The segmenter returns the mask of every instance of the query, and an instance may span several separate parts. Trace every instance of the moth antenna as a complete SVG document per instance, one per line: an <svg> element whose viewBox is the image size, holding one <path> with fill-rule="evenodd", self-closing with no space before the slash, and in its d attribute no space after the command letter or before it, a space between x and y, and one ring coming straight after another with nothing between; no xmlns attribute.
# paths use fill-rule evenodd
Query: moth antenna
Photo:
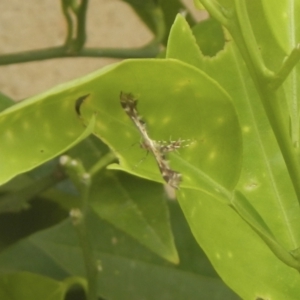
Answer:
<svg viewBox="0 0 300 300"><path fill-rule="evenodd" d="M141 159L140 160L135 166L134 164L133 170L134 170L143 162L147 159L149 152L148 150L146 153L146 156L145 156Z"/></svg>

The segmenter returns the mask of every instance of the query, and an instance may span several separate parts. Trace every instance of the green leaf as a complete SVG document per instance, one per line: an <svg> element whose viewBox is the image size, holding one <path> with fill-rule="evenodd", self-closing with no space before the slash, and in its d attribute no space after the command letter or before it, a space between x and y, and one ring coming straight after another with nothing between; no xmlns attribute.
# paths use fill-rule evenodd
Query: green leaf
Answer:
<svg viewBox="0 0 300 300"><path fill-rule="evenodd" d="M4 181L55 156L75 144L92 130L94 124L89 122L94 115L97 120L94 133L115 150L127 148L141 140L138 132L120 105L119 96L120 91L131 92L140 99L139 106L140 113L144 115L149 127L150 136L155 140L188 139L194 141L190 146L180 150L180 154L170 154L172 168L183 173L184 180L182 186L205 189L209 192L225 193L222 189L232 189L238 180L241 162L241 142L238 120L229 97L219 85L202 72L186 64L173 60L128 60L97 72L81 79L17 105L1 114L0 119L4 126L3 139L9 141L1 150L0 162L5 166L5 172L1 173ZM154 180L163 182L152 156L133 171L133 168L145 154L144 150L133 146L129 151L118 153L122 168L128 172ZM86 125L90 124L84 132L74 110L77 98L89 95L81 105L82 117ZM43 120L43 126L36 125ZM15 131L19 138L13 137ZM128 79L128 74L135 80ZM10 152L10 160L6 160Z"/></svg>
<svg viewBox="0 0 300 300"><path fill-rule="evenodd" d="M155 21L153 17L154 14L156 9L158 8L157 5L156 1L150 0L143 1L137 0L122 0L125 2L129 4L149 28L152 32L156 33L156 26Z"/></svg>
<svg viewBox="0 0 300 300"><path fill-rule="evenodd" d="M90 95L81 107L82 117L86 123L96 112L98 120L95 129L95 134L108 143L112 149L125 149L137 143L140 139L139 133L120 105L119 98L120 91L133 93L139 100L139 111L147 123L151 138L155 140L184 139L189 139L194 141L190 146L179 150L181 155L173 153L170 155L172 168L183 173L183 180L182 187L201 188L211 191L215 189L222 193L222 188L231 190L238 180L241 162L240 152L241 148L239 125L229 97L218 85L203 73L194 68L175 60L129 60L116 66L115 70L106 74L101 79L102 85L97 87L90 81ZM163 181L152 156L145 160L137 168L133 168L145 154L144 150L136 146L127 151L117 153L122 169L130 173L161 182ZM123 80L129 75L136 80L132 81ZM165 74L161 78L159 74ZM232 164L226 164L229 160ZM236 153L231 150L235 149Z"/></svg>
<svg viewBox="0 0 300 300"><path fill-rule="evenodd" d="M168 35L169 37L169 32L171 28L175 18L177 14L183 12L186 18L188 23L192 26L196 23L193 17L187 8L182 1L178 0L159 0L159 3L161 7L164 14L165 25L166 29L166 33L164 43L165 44L167 43Z"/></svg>
<svg viewBox="0 0 300 300"><path fill-rule="evenodd" d="M110 172L106 172L105 175L101 174L93 179L93 184L90 196L91 205L97 214L103 219L107 221L136 239L143 245L150 249L155 253L173 263L178 264L179 260L175 246L170 224L168 209L166 203L166 197L164 192L162 186L154 183L122 174L116 176Z"/></svg>
<svg viewBox="0 0 300 300"><path fill-rule="evenodd" d="M199 249L193 245L193 239L188 228L184 226L184 221L178 210L172 221L177 224L176 234L184 235L180 239L179 247L185 262L183 266L179 265L176 267L160 259L128 236L101 220L93 212L88 216L89 224L89 232L96 250L96 255L100 259L102 266L98 281L99 286L98 295L106 299L117 300L121 299L128 300L152 299L163 300L167 299L178 300L186 299L195 300L202 299L231 300L238 299L222 282L212 271L206 275L208 267ZM81 253L73 226L69 220L52 228L33 235L0 254L0 261L1 271L30 271L57 279L66 278L72 276L81 277L85 274Z"/></svg>
<svg viewBox="0 0 300 300"><path fill-rule="evenodd" d="M91 135L85 139L78 144L67 151L67 155L82 162L86 170L89 170L110 151L108 147L100 140L95 136Z"/></svg>
<svg viewBox="0 0 300 300"><path fill-rule="evenodd" d="M36 196L42 192L50 188L57 183L63 178L62 175L55 176L53 170L46 175L41 177L33 179L29 174L20 175L17 180L14 180L0 188L4 191L3 195L0 195L0 214L10 212L18 212L29 207L28 202ZM12 188L14 185L14 189L10 191L9 189L10 185Z"/></svg>
<svg viewBox="0 0 300 300"><path fill-rule="evenodd" d="M258 234L274 254L283 262L289 266L298 269L299 265L297 259L286 250L281 246L273 235L269 228L262 218L248 200L240 191L236 192L232 201L232 208L238 212L241 217L247 224L251 226L254 231L258 233Z"/></svg>
<svg viewBox="0 0 300 300"><path fill-rule="evenodd" d="M208 256L216 270L221 276L225 283L229 285L233 290L237 292L242 299L255 299L259 298L266 299L298 299L300 291L299 276L297 271L289 267L278 259L260 238L233 210L203 193L199 191L187 190L180 190L180 204L189 223L192 231L196 239Z"/></svg>
<svg viewBox="0 0 300 300"><path fill-rule="evenodd" d="M0 112L5 109L13 105L14 103L12 99L11 99L7 96L0 92Z"/></svg>
<svg viewBox="0 0 300 300"><path fill-rule="evenodd" d="M193 2L196 8L200 10L205 10L204 6L203 6L199 0L194 0Z"/></svg>
<svg viewBox="0 0 300 300"><path fill-rule="evenodd" d="M185 11L187 14L187 19L190 24L196 24L192 16L189 12L184 4L179 0L123 0L123 1L128 3L134 10L137 14L150 30L160 38L159 42L166 44L170 29L174 20L175 16L181 11Z"/></svg>
<svg viewBox="0 0 300 300"><path fill-rule="evenodd" d="M223 12L230 13L234 8L234 0L218 0L214 1L200 0L194 0L194 3L197 8L201 10L202 8L203 10L203 6L205 7L206 2L212 2L210 5L214 5L215 6ZM204 5L201 4L204 3Z"/></svg>
<svg viewBox="0 0 300 300"><path fill-rule="evenodd" d="M36 197L31 200L29 208L18 213L8 213L0 215L0 226L2 229L0 233L0 251L12 244L25 237L37 231L54 225L68 217L68 213L55 203L48 201L43 198L39 196L34 196Z"/></svg>
<svg viewBox="0 0 300 300"><path fill-rule="evenodd" d="M237 50L233 45L228 45L228 48L215 60L208 61L204 68L209 74L225 87L227 91L231 94L240 119L243 135L244 146L243 151L243 168L238 187L249 200L262 217L275 236L283 243L287 249L292 249L296 247L300 240L300 218L298 202L294 191L283 159L276 141L254 86ZM220 74L219 69L227 70L227 74ZM270 206L274 209L270 211Z"/></svg>
<svg viewBox="0 0 300 300"><path fill-rule="evenodd" d="M261 225L268 228L285 251L297 248L300 240L299 231L300 233L299 205L282 157L258 96L248 72L236 48L232 43L228 43L224 50L212 59L204 58L197 49L193 54L195 64L222 85L231 96L238 113L243 135L243 168L238 188L247 198L255 210L251 212L248 208L244 212L240 211L243 217L248 214ZM298 274L278 260L266 245L237 214L225 206L221 206L208 196L187 190L183 190L179 196L179 200L195 236L226 283L244 299L256 299L254 297L269 298L279 294L278 299L285 298L285 291L290 288L290 299L298 299ZM185 37L190 36L189 27L178 17L170 37L167 51L171 57L193 63L185 53L176 51L176 45L181 42L176 37L182 37L182 31L186 32ZM274 285L274 277L280 268L279 274L286 274L286 278L282 275L280 280L285 281ZM195 48L194 38L185 38L186 47ZM228 262L236 257L239 261ZM221 259L221 250L226 261ZM258 220L263 219L264 225ZM265 287L260 287L263 282ZM235 266L234 271L231 265ZM193 198L194 202L189 201ZM261 270L263 265L263 274Z"/></svg>
<svg viewBox="0 0 300 300"><path fill-rule="evenodd" d="M225 47L225 38L223 30L221 26L218 22L211 18L208 19L203 21L192 27L193 34L196 38L196 42L200 48L202 53L206 56L214 56Z"/></svg>
<svg viewBox="0 0 300 300"><path fill-rule="evenodd" d="M128 3L132 7L136 13L151 31L153 32L154 36L153 40L151 41L149 45L154 44L152 45L156 46L161 43L167 34L165 26L165 22L162 9L158 4L157 1L151 0L142 1L138 0L122 0Z"/></svg>
<svg viewBox="0 0 300 300"><path fill-rule="evenodd" d="M186 21L181 15L177 15L176 19L171 29L168 44L166 55L167 58L177 58L198 68L202 70L203 63L203 59L198 45L196 41L195 37L191 31Z"/></svg>
<svg viewBox="0 0 300 300"><path fill-rule="evenodd" d="M150 249L158 255L174 263L178 263L179 259L175 246L171 229L168 210L166 203L167 198L162 186L157 184L130 176L123 173L115 174L110 171L101 171L92 177L92 187L90 192L89 201L91 205L99 216L138 240L142 244ZM68 152L74 158L79 161L83 161L85 166L93 170L93 165L97 165L102 156L106 155L107 148L95 137L90 136ZM69 210L75 207L79 207L79 201L78 193L72 189L65 182L54 189L43 194L42 196L53 201L58 203ZM148 191L147 195L144 191Z"/></svg>
<svg viewBox="0 0 300 300"><path fill-rule="evenodd" d="M262 1L258 1L265 18L262 18L268 31L268 37L260 40L263 40L260 45L264 51L264 56L266 61L274 71L278 71L287 55L289 55L293 49L297 47L300 40L300 33L298 24L299 16L299 1L289 1L281 1L279 5L272 4L272 1ZM299 128L300 124L299 113L299 81L300 67L298 63L286 80L283 85L285 94L281 97L286 99L285 100L288 106L288 110L290 121L291 136L293 145L298 147L300 143ZM262 35L260 31L256 30L255 32L259 39ZM259 5L254 3L254 10ZM252 23L256 23L254 19Z"/></svg>
<svg viewBox="0 0 300 300"><path fill-rule="evenodd" d="M297 24L297 16L298 10L294 9L294 5L296 6L300 4L292 1L281 1L279 6L272 4L272 1L263 1L255 0L247 3L248 13L258 46L265 63L271 71L278 72L287 56L295 48L299 41L299 32ZM300 143L299 128L300 121L298 113L299 109L299 88L298 86L300 67L298 63L283 84L284 93L281 93L282 102L286 102L288 109L287 113L290 120L290 127L292 142L297 148Z"/></svg>
<svg viewBox="0 0 300 300"><path fill-rule="evenodd" d="M65 299L66 294L69 289L72 285L79 285L86 286L84 279L73 277L60 282L43 276L26 272L21 272L17 273L12 273L0 276L0 298L7 300L33 300L31 299L41 300L45 299L50 300L61 300Z"/></svg>
<svg viewBox="0 0 300 300"><path fill-rule="evenodd" d="M95 136L91 135L72 148L67 151L67 155L73 158L82 162L85 168L88 172L104 158L109 153L108 147L103 143ZM69 211L74 208L80 208L81 200L75 187L73 183L69 180L65 180L58 185L42 193L42 197L50 200L57 203L65 209Z"/></svg>
<svg viewBox="0 0 300 300"><path fill-rule="evenodd" d="M90 192L89 201L93 208L99 216L138 240L142 244L150 249L157 254L173 263L178 263L179 259L175 246L171 229L168 210L166 203L167 198L162 186L160 185L118 172L120 174L115 174L110 171L101 171L92 177L92 187ZM98 164L102 157L107 155L107 148L97 137L89 136L89 137L67 152L72 158L83 162L85 168L93 169L93 166ZM79 207L79 198L77 193L75 194L66 183L43 194L43 196L53 201L58 203L69 210L75 207ZM148 191L147 195L144 191Z"/></svg>
<svg viewBox="0 0 300 300"><path fill-rule="evenodd" d="M252 29L254 33L256 39L257 45L263 58L265 64L273 71L277 71L280 67L284 58L289 52L285 52L278 42L276 35L277 33L273 31L268 19L264 10L264 1L256 0L252 1L247 3L247 8L248 14Z"/></svg>
<svg viewBox="0 0 300 300"><path fill-rule="evenodd" d="M131 92L139 96L140 100L138 108L148 124L151 137L156 140L183 139L191 140L193 144L170 155L172 168L183 174L182 188L186 187L203 190L224 201L224 196L229 200L230 192L238 181L241 163L241 139L238 121L229 97L218 85L203 73L188 65L175 60L133 60L126 61L66 85L65 89L61 88L24 102L2 115L4 119L10 112L17 124L33 122L33 117L40 109L50 119L49 108L62 110L64 114L55 115L52 121L53 126L52 130L57 134L57 142L64 140L63 147L71 147L70 140L65 141L65 131L77 120L72 136L77 135L78 126L83 126L75 112L80 113L80 118L86 125L91 124L91 119L96 118L94 133L116 151L121 163L120 169L155 181L164 182L154 159L151 155L137 167L135 167L146 154L144 150L135 145L140 139L139 133L120 105L119 95L120 91ZM178 261L169 229L166 212L159 225L150 220L159 207L148 206L145 196L137 210L133 204L131 212L118 220L110 216L114 225L120 227L157 253L174 262ZM49 142L49 136L38 129L31 141L32 131L24 133L19 143L25 143L26 147L36 149L37 145ZM16 147L12 153L24 161L35 160L36 152L28 151L24 157L23 153L24 147ZM57 154L65 150L60 143L54 148L50 148L49 156ZM123 224L130 218L142 228ZM130 198L138 199L137 191L131 192ZM112 211L107 204L101 215ZM89 95L82 103L76 100L84 95ZM53 133L51 143L57 144ZM118 200L115 194L116 203L109 203L115 207ZM159 227L164 225L164 229L159 233ZM11 169L10 165L6 161L6 168ZM127 79L129 75L136 80ZM28 114L20 114L24 110ZM8 146L5 151L12 150ZM142 211L144 216L139 216Z"/></svg>
<svg viewBox="0 0 300 300"><path fill-rule="evenodd" d="M0 185L19 174L28 171L65 151L86 137L92 132L94 124L94 118L92 118L86 128L82 127L74 110L74 101L68 101L67 96L62 93L55 94L52 90L52 93L47 93L16 105L6 110L0 114L1 138L5 146L0 149L0 163L2 166L2 171L0 174ZM66 101L60 101L62 97Z"/></svg>
<svg viewBox="0 0 300 300"><path fill-rule="evenodd" d="M284 0L279 3L271 0L264 0L261 1L264 11L266 17L270 25L273 34L284 51L289 54L293 48L297 45L300 39L300 32L298 26L297 26L300 15L299 16L300 9L300 5L299 1Z"/></svg>

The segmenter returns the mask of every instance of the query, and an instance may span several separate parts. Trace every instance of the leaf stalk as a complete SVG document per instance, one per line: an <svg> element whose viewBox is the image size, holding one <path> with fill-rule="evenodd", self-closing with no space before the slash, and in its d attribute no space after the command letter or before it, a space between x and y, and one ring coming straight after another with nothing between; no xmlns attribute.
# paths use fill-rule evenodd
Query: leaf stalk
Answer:
<svg viewBox="0 0 300 300"><path fill-rule="evenodd" d="M86 172L81 162L77 160L71 158L67 156L61 156L61 163L65 168L67 173L79 191L81 196L81 208L75 208L70 211L70 216L79 240L79 244L82 250L83 258L85 266L87 279L88 283L87 296L87 300L97 300L98 284L97 280L99 271L99 264L96 259L92 244L89 235L87 221L87 216L89 208L88 202L90 189L91 185L91 178L90 174Z"/></svg>

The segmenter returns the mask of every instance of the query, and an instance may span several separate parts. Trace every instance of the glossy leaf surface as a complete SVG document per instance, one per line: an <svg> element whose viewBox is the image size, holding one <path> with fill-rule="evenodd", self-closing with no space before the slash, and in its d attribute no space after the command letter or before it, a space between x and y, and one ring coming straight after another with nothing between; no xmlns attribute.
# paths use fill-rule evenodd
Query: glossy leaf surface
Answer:
<svg viewBox="0 0 300 300"><path fill-rule="evenodd" d="M102 86L97 87L93 82L88 83L95 89L81 106L83 119L88 121L93 114L97 113L97 122L94 133L110 145L110 147L118 151L118 155L122 168L129 172L148 178L161 181L154 159L150 156L136 168L133 168L145 154L144 150L136 146L122 152L117 150L126 148L138 142L141 137L135 126L120 105L119 98L120 91L131 92L139 99L138 106L139 113L146 122L150 137L155 140L164 140L190 139L193 143L189 146L179 150L179 154L171 153L170 158L172 168L178 171L184 170L182 187L204 188L208 190L220 186L231 190L236 183L239 175L240 158L238 154L241 148L239 127L235 112L227 95L209 77L193 68L174 60L154 60L142 61L136 60L122 63L112 72L102 77ZM93 89L86 85L83 95ZM133 81L123 81L130 74ZM233 148L237 150L237 155L232 152ZM224 162L231 161L234 163L229 165ZM121 81L117 85L117 77ZM146 83L151 81L151 85ZM120 131L120 127L125 129Z"/></svg>
<svg viewBox="0 0 300 300"><path fill-rule="evenodd" d="M8 109L1 113L0 118L1 127L0 138L4 146L0 149L0 160L2 167L2 171L0 174L0 184L4 183L13 177L21 173L26 172L60 154L86 137L92 132L94 124L94 119L91 119L86 129L82 127L74 111L73 101L69 101L63 96L66 101L62 101L54 95L46 95L36 101L33 97L32 101L27 101Z"/></svg>
<svg viewBox="0 0 300 300"><path fill-rule="evenodd" d="M296 46L300 39L300 29L299 25L300 9L300 2L296 0L287 0L281 1L275 5L275 1L269 1L263 0L262 3L266 17L268 21L273 34L284 51L289 54L292 49Z"/></svg>
<svg viewBox="0 0 300 300"><path fill-rule="evenodd" d="M222 85L231 96L237 109L242 128L244 145L243 152L243 167L238 189L246 196L280 243L288 250L295 249L299 243L299 206L291 182L277 144L247 70L234 45L230 44L213 59L204 58L196 47L195 40L183 19L179 16L173 27L167 51L169 57L177 58L195 65L208 74ZM230 208L220 207L218 203L200 193L185 190L180 193L179 200L195 236L208 255L225 281L245 299L251 299L259 296L263 298L272 296L276 299L281 299L289 285L291 299L296 299L299 292L296 282L299 282L298 275L295 271L279 261L265 244ZM183 38L189 49L195 49L194 54L184 55L187 53L178 51ZM255 272L243 262L244 258L257 266L257 274L250 279L249 275ZM280 276L280 282L275 282L273 276L280 269L287 277ZM261 264L265 266L263 274L260 268ZM249 288L249 279L255 287ZM212 240L209 236L218 238ZM228 265L223 261L228 259ZM239 267L232 269L232 265ZM188 201L193 198L195 202ZM264 287L260 286L263 281Z"/></svg>
<svg viewBox="0 0 300 300"><path fill-rule="evenodd" d="M226 93L216 83L203 73L194 68L175 60L136 60L121 62L108 70L102 70L79 80L30 100L4 112L0 116L3 126L3 140L7 141L1 152L1 156L7 172L2 174L4 181L17 174L63 151L75 143L90 131L93 124L84 133L76 113L76 99L89 94L81 105L80 109L84 123L88 126L94 116L97 120L94 133L116 151L123 149L118 155L123 169L134 174L163 182L152 157L147 158L138 168L133 168L145 154L145 150L130 146L140 141L140 136L134 125L122 109L119 100L120 91L130 92L140 99L138 109L147 122L149 133L153 140L189 139L193 142L190 146L180 150L180 154L171 153L171 165L176 171L184 172L182 187L202 188L209 192L213 189L218 193L224 188L230 190L235 186L239 176L241 159L240 155L241 143L238 121L230 99ZM34 134L30 131L26 132L28 127L37 129ZM18 159L18 152L23 154L21 164ZM65 135L56 139L59 130ZM15 138L14 132L19 132L20 127L19 139ZM130 79L124 80L130 75Z"/></svg>

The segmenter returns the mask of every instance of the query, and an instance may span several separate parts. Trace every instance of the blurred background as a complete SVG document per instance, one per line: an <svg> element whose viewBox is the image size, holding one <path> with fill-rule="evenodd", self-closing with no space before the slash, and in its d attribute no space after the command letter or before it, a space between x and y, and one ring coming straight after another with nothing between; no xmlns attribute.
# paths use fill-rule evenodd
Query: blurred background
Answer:
<svg viewBox="0 0 300 300"><path fill-rule="evenodd" d="M31 0L24 1L18 0L0 1L0 54L11 53L60 45L64 43L66 32L66 24L62 12L60 0L45 0L41 1ZM103 58L62 58L42 61L0 66L0 91L15 100L20 100L33 96L61 83L77 78L117 61L117 59ZM90 0L87 15L87 47L115 47L121 48L140 47L152 40L152 34L127 3L120 0ZM199 20L204 15L194 8L193 0L181 0L189 9L195 19Z"/></svg>

